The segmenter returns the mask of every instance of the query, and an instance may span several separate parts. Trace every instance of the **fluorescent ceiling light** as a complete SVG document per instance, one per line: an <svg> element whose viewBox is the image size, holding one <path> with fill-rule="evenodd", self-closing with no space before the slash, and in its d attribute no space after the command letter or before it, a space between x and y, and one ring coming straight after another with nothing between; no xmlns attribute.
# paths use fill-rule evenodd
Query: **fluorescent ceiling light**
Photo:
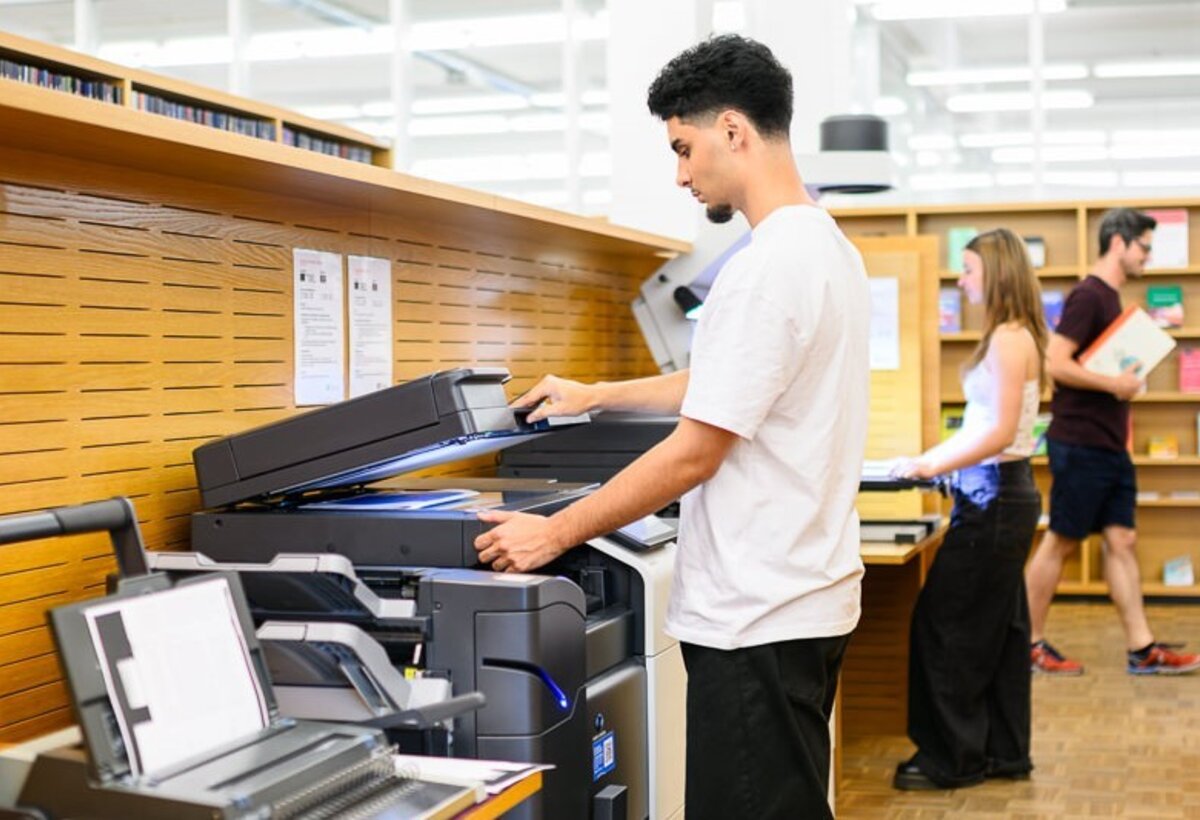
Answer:
<svg viewBox="0 0 1200 820"><path fill-rule="evenodd" d="M919 190L924 191L991 187L994 182L992 174L980 172L970 173L945 173L913 174L909 176L909 187L913 190Z"/></svg>
<svg viewBox="0 0 1200 820"><path fill-rule="evenodd" d="M1157 145L1143 144L1128 144L1114 145L1110 150L1110 157L1115 160L1156 159L1170 159L1200 157L1200 144L1195 143L1185 144L1175 144L1166 143Z"/></svg>
<svg viewBox="0 0 1200 820"><path fill-rule="evenodd" d="M419 99L413 101L411 111L415 115L434 115L516 110L526 109L530 107L529 99L516 94L490 94L486 95Z"/></svg>
<svg viewBox="0 0 1200 820"><path fill-rule="evenodd" d="M562 179L567 175L567 156L563 153L535 153L429 159L413 162L411 174L454 183L509 182ZM603 177L611 175L611 156L606 152L588 152L581 157L578 173L582 177Z"/></svg>
<svg viewBox="0 0 1200 820"><path fill-rule="evenodd" d="M1200 187L1200 171L1127 171L1122 174L1122 184L1126 187L1144 187L1148 188L1161 187Z"/></svg>
<svg viewBox="0 0 1200 820"><path fill-rule="evenodd" d="M358 118L363 115L362 109L358 106L350 104L331 104L324 105L297 106L294 110L307 117L323 120L346 120Z"/></svg>
<svg viewBox="0 0 1200 820"><path fill-rule="evenodd" d="M563 92L544 92L532 94L529 99L531 104L537 107L560 108L565 106L565 96ZM583 92L580 96L580 103L584 106L607 106L610 98L607 89L591 89Z"/></svg>
<svg viewBox="0 0 1200 820"><path fill-rule="evenodd" d="M1082 146L1067 146L1044 146L1041 150L1041 160L1048 162L1078 162L1101 161L1109 158L1109 150L1102 145ZM1031 147L1005 147L994 149L991 153L991 161L997 164L1030 164L1037 159L1037 151Z"/></svg>
<svg viewBox="0 0 1200 820"><path fill-rule="evenodd" d="M1111 171L1054 171L1043 173L1042 178L1043 184L1084 187L1103 187L1116 188L1119 182L1118 173ZM1029 171L1002 171L996 173L995 177L997 186L1032 186L1035 182L1035 175Z"/></svg>
<svg viewBox="0 0 1200 820"><path fill-rule="evenodd" d="M906 76L907 83L911 86L934 86L984 83L1027 82L1033 81L1033 69L1027 66L1001 67L918 71L909 72ZM1085 79L1088 75L1088 68L1081 64L1057 64L1044 66L1042 76L1046 80L1074 80Z"/></svg>
<svg viewBox="0 0 1200 820"><path fill-rule="evenodd" d="M933 151L948 150L956 147L956 142L953 136L949 134L913 134L908 137L907 143L909 148L915 151Z"/></svg>
<svg viewBox="0 0 1200 820"><path fill-rule="evenodd" d="M413 25L406 45L413 50L458 50L470 48L564 42L566 38L566 17L561 13L511 15L418 23ZM576 40L600 40L608 37L608 18L606 12L601 11L591 16L582 16L577 20L573 35Z"/></svg>
<svg viewBox="0 0 1200 820"><path fill-rule="evenodd" d="M484 17L419 23L411 26L405 42L409 49L419 51L529 45L564 42L566 34L565 16L559 13ZM247 42L247 59L253 62L282 61L301 59L385 55L393 52L396 40L391 25L379 25L369 29L332 27L254 34ZM103 59L129 66L163 67L228 63L232 58L232 44L227 36L178 38L159 41L128 41L107 43L99 48L98 55ZM576 39L582 41L607 39L608 21L606 12L600 11L593 15L580 17L573 32Z"/></svg>
<svg viewBox="0 0 1200 820"><path fill-rule="evenodd" d="M876 98L871 107L874 114L881 117L896 116L906 113L908 109L908 105L904 99L892 96L885 96Z"/></svg>
<svg viewBox="0 0 1200 820"><path fill-rule="evenodd" d="M1067 0L991 0L879 0L871 4L870 10L875 19L885 21L947 18L1028 15L1039 5L1043 13L1055 13L1065 11Z"/></svg>
<svg viewBox="0 0 1200 820"><path fill-rule="evenodd" d="M1001 111L1027 111L1033 108L1033 94L1029 92L998 92L994 93L963 94L950 96L946 102L946 108L955 113L967 113ZM1075 109L1088 108L1094 106L1094 98L1089 92L1078 90L1055 90L1042 92L1042 108L1047 109Z"/></svg>
<svg viewBox="0 0 1200 820"><path fill-rule="evenodd" d="M1112 131L1112 141L1114 145L1123 144L1140 144L1157 145L1165 143L1177 144L1200 143L1200 129L1158 129L1154 130L1138 129Z"/></svg>
<svg viewBox="0 0 1200 820"><path fill-rule="evenodd" d="M1027 130L1019 132L987 132L964 134L959 137L959 144L965 148L994 148L1016 146L1028 146L1033 144L1033 134ZM1082 130L1080 131L1047 131L1042 134L1043 145L1101 145L1107 142L1107 133L1101 130Z"/></svg>
<svg viewBox="0 0 1200 820"><path fill-rule="evenodd" d="M1099 78L1136 78L1186 76L1195 76L1200 75L1200 61L1192 60L1178 61L1134 62L1118 63L1099 63L1094 66L1094 75Z"/></svg>
<svg viewBox="0 0 1200 820"><path fill-rule="evenodd" d="M408 130L410 135L423 137L518 133L549 133L566 131L566 116L559 113L537 113L512 116L493 114L414 118L409 122ZM607 134L610 127L610 117L602 111L583 114L580 118L580 129L594 133Z"/></svg>
<svg viewBox="0 0 1200 820"><path fill-rule="evenodd" d="M1052 185L1115 188L1119 185L1119 174L1114 171L1053 171L1043 174L1043 182Z"/></svg>

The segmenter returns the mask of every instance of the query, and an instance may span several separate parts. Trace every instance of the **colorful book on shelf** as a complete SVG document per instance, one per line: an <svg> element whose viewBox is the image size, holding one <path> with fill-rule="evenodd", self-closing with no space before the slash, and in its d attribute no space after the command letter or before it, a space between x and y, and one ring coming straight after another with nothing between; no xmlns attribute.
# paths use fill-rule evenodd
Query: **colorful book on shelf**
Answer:
<svg viewBox="0 0 1200 820"><path fill-rule="evenodd" d="M1189 266L1188 210L1180 209L1147 210L1145 213L1155 219L1157 223L1153 237L1153 252L1147 264L1147 269L1159 269L1182 268Z"/></svg>
<svg viewBox="0 0 1200 820"><path fill-rule="evenodd" d="M1147 311L1158 326L1166 328L1178 328L1183 326L1184 318L1183 291L1180 285L1152 285L1147 288Z"/></svg>
<svg viewBox="0 0 1200 820"><path fill-rule="evenodd" d="M1043 456L1047 455L1048 447L1046 435L1052 419L1052 413L1040 413L1035 417L1032 430L1034 441L1034 450L1033 455L1038 456Z"/></svg>
<svg viewBox="0 0 1200 820"><path fill-rule="evenodd" d="M1195 582L1193 565L1190 556L1182 556L1164 561L1163 574L1163 584L1169 586L1192 586Z"/></svg>
<svg viewBox="0 0 1200 820"><path fill-rule="evenodd" d="M1157 459L1173 459L1179 457L1179 444L1178 437L1173 434L1150 435L1148 442L1148 456Z"/></svg>
<svg viewBox="0 0 1200 820"><path fill-rule="evenodd" d="M1046 325L1050 331L1054 331L1061 318L1065 301L1065 297L1062 291L1054 291L1044 290L1041 295Z"/></svg>
<svg viewBox="0 0 1200 820"><path fill-rule="evenodd" d="M1179 390L1184 393L1200 393L1200 347L1191 346L1181 348L1179 356Z"/></svg>
<svg viewBox="0 0 1200 820"><path fill-rule="evenodd" d="M961 291L956 287L942 287L939 292L939 331L943 333L956 333L962 331L961 314Z"/></svg>
<svg viewBox="0 0 1200 820"><path fill-rule="evenodd" d="M1031 266L1035 269L1039 269L1045 267L1045 243L1043 238L1038 236L1027 236L1023 238L1029 258Z"/></svg>
<svg viewBox="0 0 1200 820"><path fill-rule="evenodd" d="M948 439L960 430L963 422L963 408L959 407L950 407L941 409L941 440L944 441Z"/></svg>
<svg viewBox="0 0 1200 820"><path fill-rule="evenodd" d="M1175 340L1157 325L1143 309L1136 305L1130 305L1079 357L1079 361L1088 371L1104 375L1117 376L1132 366L1136 375L1143 379L1165 358L1176 345Z"/></svg>
<svg viewBox="0 0 1200 820"><path fill-rule="evenodd" d="M950 227L947 232L947 269L955 273L963 273L962 255L966 246L978 233L977 228L966 226Z"/></svg>

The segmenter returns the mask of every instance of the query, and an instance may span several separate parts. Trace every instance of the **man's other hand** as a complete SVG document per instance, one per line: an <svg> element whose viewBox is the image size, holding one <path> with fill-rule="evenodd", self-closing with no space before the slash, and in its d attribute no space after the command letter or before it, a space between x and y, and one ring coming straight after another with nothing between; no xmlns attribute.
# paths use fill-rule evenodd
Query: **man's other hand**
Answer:
<svg viewBox="0 0 1200 820"><path fill-rule="evenodd" d="M483 511L478 513L479 520L496 525L475 538L474 545L481 563L490 564L492 569L499 572L528 572L538 569L564 553L570 546L560 544L554 527L548 518L534 514L498 511Z"/></svg>

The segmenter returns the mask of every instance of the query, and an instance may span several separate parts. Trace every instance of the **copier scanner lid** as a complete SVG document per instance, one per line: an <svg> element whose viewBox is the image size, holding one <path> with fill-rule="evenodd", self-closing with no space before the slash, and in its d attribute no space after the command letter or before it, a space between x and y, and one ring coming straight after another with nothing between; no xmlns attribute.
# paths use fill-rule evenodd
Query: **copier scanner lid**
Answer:
<svg viewBox="0 0 1200 820"><path fill-rule="evenodd" d="M531 425L525 422L525 413L511 409L503 386L511 376L505 368L463 368L430 374L379 391L207 443L193 450L193 461L203 504L208 507L223 506L245 501L297 494L311 490L363 484L424 468L492 452L543 435L554 427L587 422L587 417L541 421Z"/></svg>

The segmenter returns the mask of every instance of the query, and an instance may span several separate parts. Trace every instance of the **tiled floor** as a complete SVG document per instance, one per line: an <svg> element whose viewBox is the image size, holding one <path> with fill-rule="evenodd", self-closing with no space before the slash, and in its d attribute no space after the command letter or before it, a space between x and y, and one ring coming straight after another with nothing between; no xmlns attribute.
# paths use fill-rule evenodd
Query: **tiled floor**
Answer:
<svg viewBox="0 0 1200 820"><path fill-rule="evenodd" d="M1030 782L991 781L973 788L940 792L897 792L889 786L895 763L911 754L912 746L905 737L890 737L847 743L843 752L843 772L837 814L843 820L931 820L943 818L1067 818L1071 817L1200 818L1200 673L1187 676L1132 677L1125 673L1123 637L1114 609L1107 603L1055 603L1047 635L1056 646L1086 665L1086 675L1076 678L1035 677L1033 691L1033 757L1036 769ZM1149 619L1159 641L1188 641L1191 651L1200 651L1200 605L1158 605L1148 606Z"/></svg>

